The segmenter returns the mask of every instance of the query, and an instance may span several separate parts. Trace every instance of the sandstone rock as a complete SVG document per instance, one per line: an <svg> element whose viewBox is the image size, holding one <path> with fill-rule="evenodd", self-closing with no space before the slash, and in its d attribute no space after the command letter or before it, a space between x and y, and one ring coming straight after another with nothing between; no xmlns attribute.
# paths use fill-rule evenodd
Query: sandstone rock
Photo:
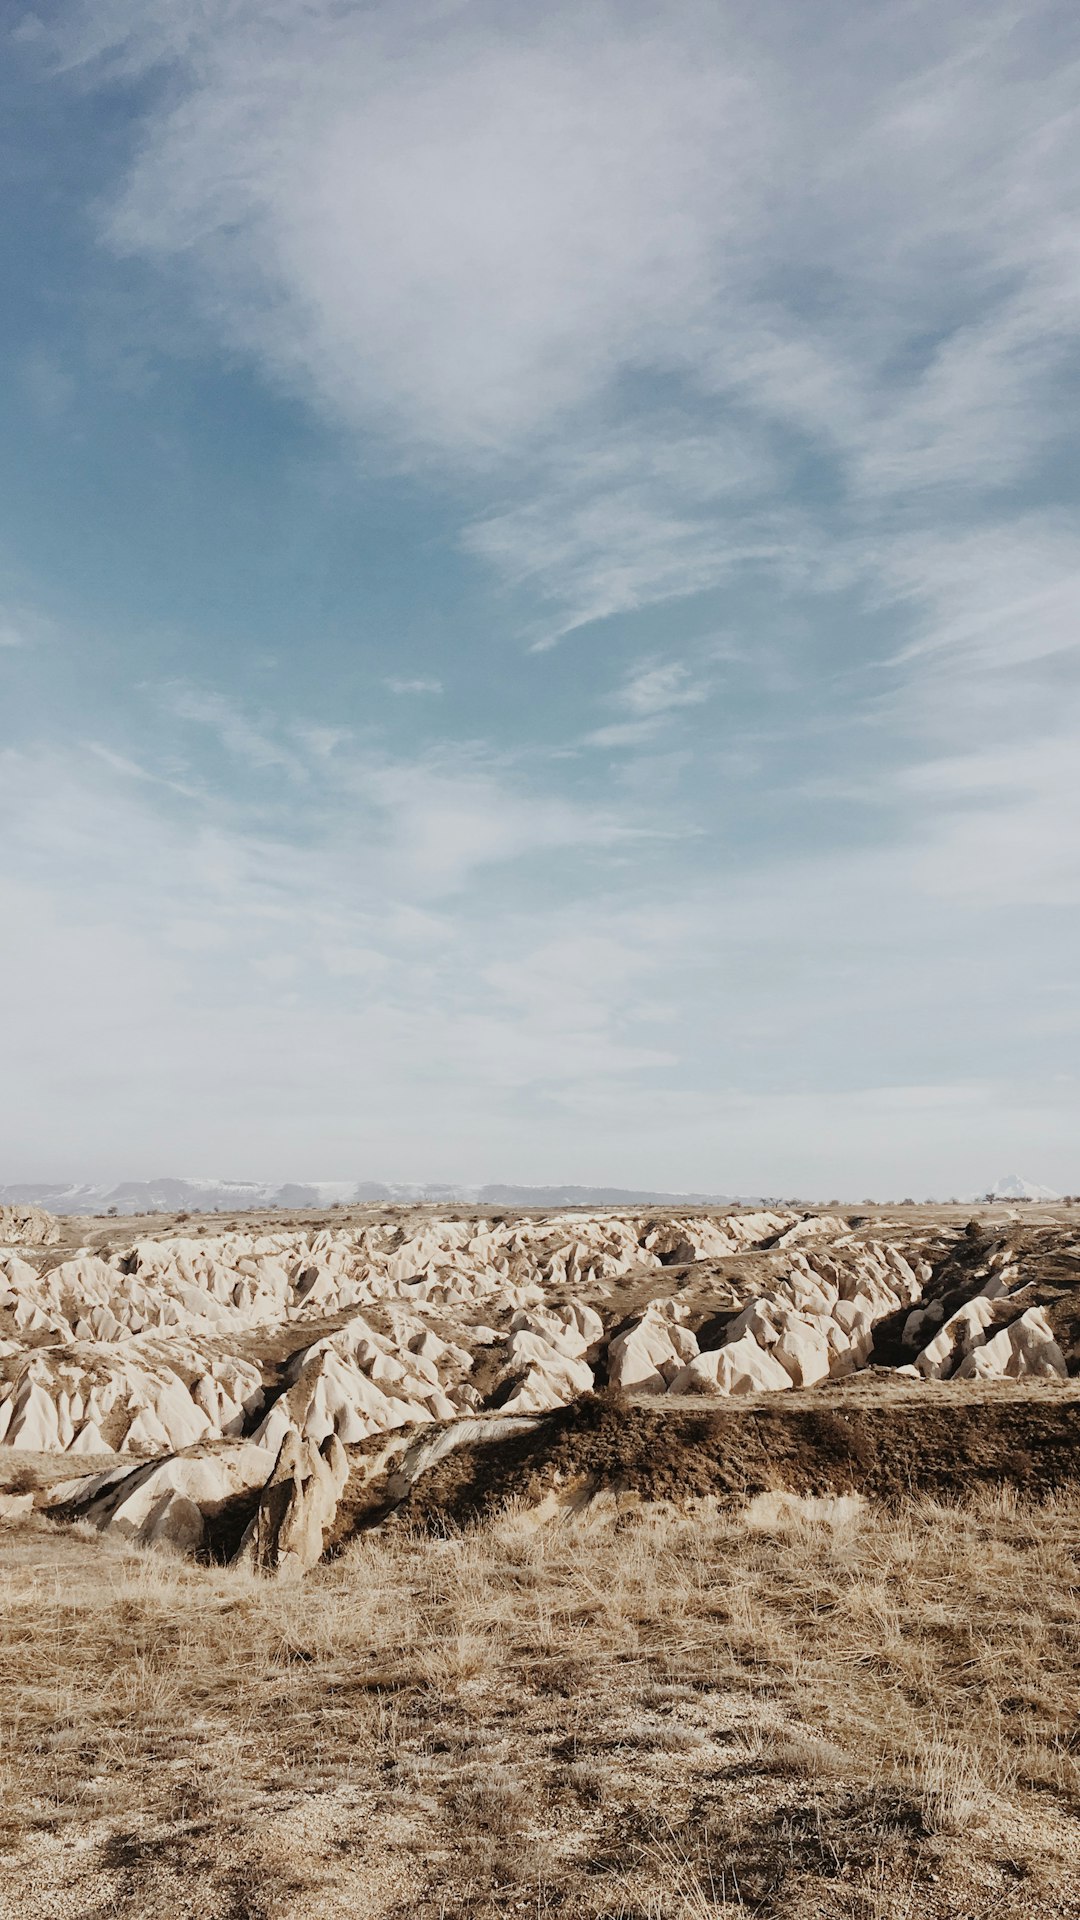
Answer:
<svg viewBox="0 0 1080 1920"><path fill-rule="evenodd" d="M167 1544L188 1554L197 1551L204 1542L207 1519L238 1494L264 1486L272 1456L252 1445L240 1445L213 1452L200 1452L121 1467L54 1487L47 1503L140 1546Z"/></svg>
<svg viewBox="0 0 1080 1920"><path fill-rule="evenodd" d="M28 1379L12 1398L9 1422L4 1437L8 1446L31 1451L61 1451L59 1422L57 1405L42 1386Z"/></svg>
<svg viewBox="0 0 1080 1920"><path fill-rule="evenodd" d="M983 1345L986 1339L986 1329L994 1324L996 1317L994 1302L980 1294L961 1307L944 1322L938 1331L917 1356L916 1365L926 1378L943 1378L953 1373L957 1366L975 1347Z"/></svg>
<svg viewBox="0 0 1080 1920"><path fill-rule="evenodd" d="M21 1203L0 1205L0 1244L41 1246L55 1244L60 1238L60 1223L43 1209Z"/></svg>
<svg viewBox="0 0 1080 1920"><path fill-rule="evenodd" d="M253 1436L263 1444L279 1447L289 1428L320 1445L333 1432L344 1444L355 1444L369 1435L433 1417L426 1397L432 1392L429 1382L417 1382L415 1396L387 1391L361 1370L360 1366L338 1353L329 1343L322 1343L304 1356L304 1364L293 1386L271 1407Z"/></svg>
<svg viewBox="0 0 1080 1920"><path fill-rule="evenodd" d="M0 1255L0 1306L12 1316L0 1335L0 1427L18 1426L17 1444L85 1452L112 1448L143 1455L183 1448L216 1436L237 1437L264 1415L261 1438L278 1446L288 1426L319 1440L332 1429L349 1442L405 1423L448 1418L474 1401L464 1390L476 1348L532 1333L546 1345L507 1352L507 1374L527 1404L550 1406L587 1389L605 1340L603 1319L586 1300L549 1301L548 1285L586 1285L605 1293L620 1276L661 1268L661 1248L689 1248L696 1256L739 1249L794 1223L794 1216L765 1213L656 1221L631 1215L573 1213L510 1221L478 1222L430 1219L404 1233L385 1219L342 1231L175 1234L136 1241L120 1252L77 1249L44 1274L14 1251ZM391 1327L356 1326L323 1344L338 1354L317 1366L311 1349L290 1379L287 1401L267 1412L257 1368L227 1359L226 1341L367 1305L379 1306ZM667 1324L651 1386L655 1392L695 1351L692 1336ZM49 1363L26 1390L20 1369L26 1345L48 1334Z"/></svg>
<svg viewBox="0 0 1080 1920"><path fill-rule="evenodd" d="M800 1320L791 1315L771 1350L771 1358L784 1368L795 1387L809 1387L829 1377L833 1367L833 1358L828 1340L823 1329L807 1319Z"/></svg>
<svg viewBox="0 0 1080 1920"><path fill-rule="evenodd" d="M954 1377L958 1379L1018 1378L1028 1376L1066 1378L1068 1371L1064 1356L1043 1309L1034 1306L969 1353L957 1369Z"/></svg>
<svg viewBox="0 0 1080 1920"><path fill-rule="evenodd" d="M587 1306L574 1303L556 1310L550 1310L537 1306L518 1310L510 1320L511 1336L534 1335L556 1351L574 1359L595 1358L603 1341L604 1327L600 1316Z"/></svg>
<svg viewBox="0 0 1080 1920"><path fill-rule="evenodd" d="M776 1391L841 1378L867 1364L880 1320L906 1308L905 1338L921 1372L997 1378L997 1371L1056 1370L1057 1362L1037 1328L997 1339L1022 1279L1015 1250L987 1242L983 1265L972 1268L968 1241L954 1276L930 1265L909 1232L854 1233L842 1216L749 1208L718 1215L579 1212L483 1220L387 1217L314 1230L171 1233L110 1250L75 1249L45 1271L13 1248L0 1253L0 1441L28 1450L163 1456L251 1434L276 1458L289 1431L319 1447L333 1434L344 1444L468 1418L495 1392L518 1415L548 1411L590 1390L597 1366L630 1393ZM702 1357L666 1264L706 1263L723 1261L716 1306L731 1315L722 1349ZM981 1289L944 1327L942 1299L924 1292L931 1281L952 1300L968 1283ZM708 1269L689 1277L696 1325ZM746 1265L746 1284L735 1277L744 1250L764 1247L769 1254ZM266 1379L251 1358L265 1339Z"/></svg>
<svg viewBox="0 0 1080 1920"><path fill-rule="evenodd" d="M735 1342L699 1355L682 1368L672 1379L669 1390L673 1394L737 1395L760 1391L783 1391L792 1387L792 1377L767 1349L761 1347L748 1333Z"/></svg>
<svg viewBox="0 0 1080 1920"><path fill-rule="evenodd" d="M51 1267L12 1249L0 1252L0 1443L79 1457L124 1452L130 1461L84 1480L69 1506L136 1542L199 1551L224 1502L259 1508L245 1541L246 1563L289 1575L318 1557L344 1472L343 1446L384 1437L354 1458L353 1471L367 1475L379 1461L429 1458L473 1432L492 1438L502 1422L525 1424L591 1390L597 1366L630 1393L736 1395L812 1388L867 1364L881 1319L898 1316L912 1361L896 1378L1063 1376L1067 1365L1043 1311L1013 1297L1029 1280L1013 1245L959 1243L955 1263L902 1228L855 1232L839 1217L761 1209L719 1215L578 1212L485 1220L387 1217L314 1230L169 1233L110 1252L76 1249ZM691 1327L708 1326L724 1343L702 1354ZM507 1411L484 1416L493 1393ZM671 1276L669 1264L695 1267L688 1276Z"/></svg>
<svg viewBox="0 0 1080 1920"><path fill-rule="evenodd" d="M664 1394L673 1378L697 1353L697 1340L670 1315L671 1302L653 1302L644 1314L611 1341L608 1350L608 1377L611 1384L623 1391L653 1394Z"/></svg>
<svg viewBox="0 0 1080 1920"><path fill-rule="evenodd" d="M549 1348L548 1353L537 1358L502 1404L503 1411L522 1414L547 1411L566 1404L583 1393L590 1391L594 1383L593 1371L585 1362L574 1360Z"/></svg>
<svg viewBox="0 0 1080 1920"><path fill-rule="evenodd" d="M236 1558L238 1564L285 1579L298 1578L321 1558L325 1530L334 1518L339 1498L348 1477L348 1459L336 1435L331 1434L320 1447L290 1431L285 1436L272 1472L261 1493L255 1515L245 1533Z"/></svg>
<svg viewBox="0 0 1080 1920"><path fill-rule="evenodd" d="M812 1215L798 1221L779 1235L776 1244L780 1247L785 1248L810 1241L830 1240L847 1232L847 1223L841 1216L826 1214Z"/></svg>

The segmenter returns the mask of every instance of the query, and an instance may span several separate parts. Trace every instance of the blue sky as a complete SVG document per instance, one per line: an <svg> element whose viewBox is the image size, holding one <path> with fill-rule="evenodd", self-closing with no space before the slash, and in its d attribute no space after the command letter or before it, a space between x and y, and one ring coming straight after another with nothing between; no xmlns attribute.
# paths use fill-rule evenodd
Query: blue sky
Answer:
<svg viewBox="0 0 1080 1920"><path fill-rule="evenodd" d="M845 1197L971 1191L1008 1169L1077 1190L1080 679L1076 432L1080 321L1080 23L1069 5L547 5L463 0L102 0L16 12L0 62L3 248L0 646L5 1179L158 1175L608 1182Z"/></svg>

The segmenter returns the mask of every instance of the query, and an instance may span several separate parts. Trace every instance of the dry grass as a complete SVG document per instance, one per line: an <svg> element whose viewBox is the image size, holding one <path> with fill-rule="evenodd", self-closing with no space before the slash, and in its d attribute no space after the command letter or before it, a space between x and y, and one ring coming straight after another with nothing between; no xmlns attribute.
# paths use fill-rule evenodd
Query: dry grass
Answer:
<svg viewBox="0 0 1080 1920"><path fill-rule="evenodd" d="M258 1920L519 1914L669 1920L747 1913L819 1920L962 1920L1080 1914L1080 1745L1078 1726L1080 1502L1026 1509L1006 1498L963 1509L930 1505L756 1532L735 1517L532 1528L524 1514L443 1542L399 1532L366 1537L295 1589L117 1550L95 1537L31 1522L0 1541L0 1781L2 1788L0 1915Z"/></svg>

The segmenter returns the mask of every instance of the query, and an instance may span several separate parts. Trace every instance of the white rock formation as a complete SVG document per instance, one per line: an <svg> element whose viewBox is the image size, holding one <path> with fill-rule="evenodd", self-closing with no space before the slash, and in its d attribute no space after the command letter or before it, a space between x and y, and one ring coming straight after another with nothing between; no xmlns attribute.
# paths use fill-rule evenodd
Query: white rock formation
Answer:
<svg viewBox="0 0 1080 1920"><path fill-rule="evenodd" d="M1067 1364L1043 1308L1032 1307L980 1345L973 1347L956 1371L956 1379L1020 1378L1030 1376L1067 1378Z"/></svg>
<svg viewBox="0 0 1080 1920"><path fill-rule="evenodd" d="M865 1364L872 1348L875 1323L919 1299L925 1279L895 1247L858 1243L846 1232L835 1235L827 1252L816 1246L791 1253L791 1272L765 1295L755 1296L728 1324L721 1347L689 1361L665 1384L671 1393L735 1394L812 1386L829 1378L843 1377Z"/></svg>
<svg viewBox="0 0 1080 1920"><path fill-rule="evenodd" d="M167 1232L111 1252L79 1248L63 1257L27 1243L0 1251L0 1444L36 1452L155 1457L247 1438L276 1458L289 1432L320 1449L333 1435L342 1445L472 1417L484 1404L531 1417L569 1402L605 1378L626 1393L719 1395L812 1388L865 1366L880 1322L900 1314L912 1364L922 1376L980 1378L1065 1370L1049 1329L1010 1301L1020 1281L1013 1254L992 1251L976 1276L981 1290L950 1316L923 1292L932 1275L910 1223L891 1235L853 1231L841 1215L757 1210L719 1215L569 1212L475 1220L398 1214L314 1230ZM705 1311L695 1269L717 1275L719 1314Z"/></svg>
<svg viewBox="0 0 1080 1920"><path fill-rule="evenodd" d="M32 1205L19 1203L0 1205L0 1246L40 1246L53 1244L60 1238L60 1224L50 1213Z"/></svg>
<svg viewBox="0 0 1080 1920"><path fill-rule="evenodd" d="M272 1466L274 1457L256 1445L239 1445L125 1466L53 1487L47 1505L68 1510L79 1518L141 1546L168 1544L190 1554L204 1545L207 1517L240 1493L263 1487Z"/></svg>
<svg viewBox="0 0 1080 1920"><path fill-rule="evenodd" d="M162 1233L113 1252L80 1248L64 1256L28 1239L0 1251L0 1445L86 1462L105 1455L108 1470L65 1485L62 1504L140 1545L163 1541L198 1552L223 1508L237 1525L253 1509L243 1557L249 1565L288 1575L317 1558L346 1472L346 1448L363 1446L351 1469L365 1475L394 1458L400 1479L468 1435L495 1438L577 1398L603 1379L629 1395L723 1397L813 1389L863 1368L885 1320L893 1359L907 1354L906 1380L1064 1377L1068 1366L1045 1312L1026 1291L1019 1242L953 1231L928 1264L917 1225L854 1229L841 1216L758 1210L741 1214L559 1213L480 1220L394 1214L312 1231Z"/></svg>
<svg viewBox="0 0 1080 1920"><path fill-rule="evenodd" d="M332 1521L349 1472L347 1457L339 1440L332 1433L320 1446L291 1430L285 1435L271 1474L263 1488L252 1519L242 1539L236 1559L241 1566L286 1579L298 1578L320 1560L326 1531Z"/></svg>
<svg viewBox="0 0 1080 1920"><path fill-rule="evenodd" d="M915 1363L925 1378L944 1378L952 1374L974 1349L986 1342L986 1329L994 1325L996 1316L994 1302L983 1295L979 1295L962 1306L941 1324L940 1328L921 1350ZM910 1321L905 1324L905 1333Z"/></svg>
<svg viewBox="0 0 1080 1920"><path fill-rule="evenodd" d="M794 1225L792 1214L760 1213L682 1218L570 1213L488 1222L427 1217L404 1228L394 1216L334 1231L162 1235L111 1253L79 1249L50 1267L16 1252L0 1253L0 1442L36 1451L158 1453L255 1430L260 1443L278 1449L289 1427L320 1444L332 1431L346 1444L404 1425L452 1419L472 1410L480 1398L468 1379L476 1350L491 1345L500 1356L504 1400L519 1413L549 1409L589 1389L607 1335L598 1305L574 1296L586 1291L602 1302L625 1277L661 1271L665 1262L731 1256ZM693 1336L660 1309L652 1316L660 1365L643 1369L655 1392L697 1351ZM297 1340L282 1392L238 1347L256 1348L295 1323ZM312 1342L303 1341L304 1324L342 1323ZM646 1335L638 1335L625 1361L628 1382Z"/></svg>
<svg viewBox="0 0 1080 1920"><path fill-rule="evenodd" d="M774 1359L768 1348L759 1344L749 1332L738 1340L699 1355L678 1372L671 1381L669 1391L674 1394L740 1395L760 1391L779 1391L791 1388L792 1381L788 1371Z"/></svg>
<svg viewBox="0 0 1080 1920"><path fill-rule="evenodd" d="M608 1350L608 1377L611 1384L626 1392L662 1394L668 1391L674 1378L699 1353L696 1337L681 1323L687 1311L669 1298L652 1301L644 1312L610 1342Z"/></svg>

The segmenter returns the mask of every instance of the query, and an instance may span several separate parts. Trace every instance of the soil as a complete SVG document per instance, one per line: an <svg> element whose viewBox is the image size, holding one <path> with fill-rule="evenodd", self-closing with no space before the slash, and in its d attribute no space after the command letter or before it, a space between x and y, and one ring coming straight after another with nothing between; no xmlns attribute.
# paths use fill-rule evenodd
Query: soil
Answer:
<svg viewBox="0 0 1080 1920"><path fill-rule="evenodd" d="M933 1383L912 1383L910 1393L898 1392L878 1377L877 1393L868 1381L859 1395L836 1390L758 1400L744 1407L685 1401L661 1408L596 1394L542 1417L534 1430L503 1439L497 1445L461 1447L425 1473L396 1515L433 1532L485 1520L510 1502L537 1503L553 1488L586 1482L635 1492L646 1499L679 1502L707 1496L734 1507L769 1489L810 1495L855 1492L892 1506L915 1493L954 1501L984 1486L1009 1485L1038 1500L1080 1482L1080 1384L1017 1387L947 1384L947 1392L935 1392ZM357 1531L386 1515L373 1485L366 1500L355 1495L349 1505Z"/></svg>

